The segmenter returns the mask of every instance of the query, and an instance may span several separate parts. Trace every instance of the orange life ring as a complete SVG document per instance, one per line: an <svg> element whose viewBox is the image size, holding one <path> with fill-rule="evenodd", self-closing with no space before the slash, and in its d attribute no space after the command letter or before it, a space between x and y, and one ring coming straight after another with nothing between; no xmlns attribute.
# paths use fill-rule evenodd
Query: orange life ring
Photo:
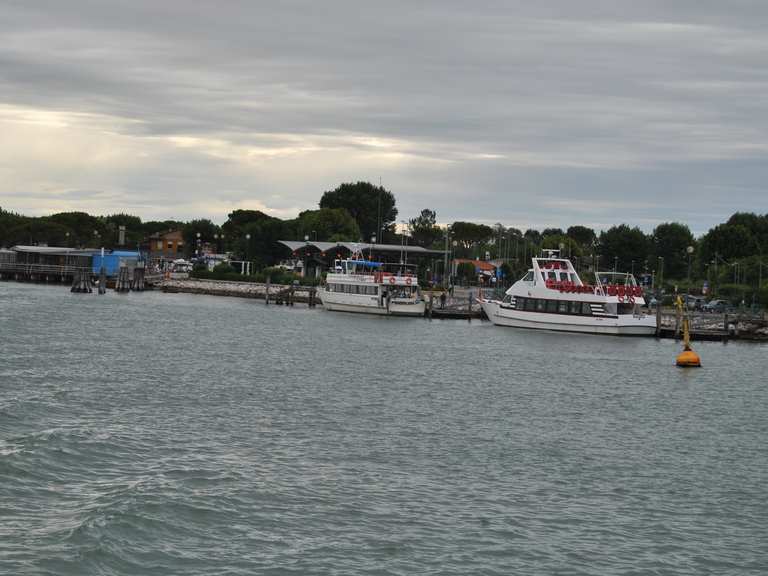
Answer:
<svg viewBox="0 0 768 576"><path fill-rule="evenodd" d="M394 276L390 276L389 279L389 283L393 285L395 284L395 280L396 281Z"/></svg>
<svg viewBox="0 0 768 576"><path fill-rule="evenodd" d="M628 302L631 304L633 304L635 303L635 299L634 295L630 294L628 298Z"/></svg>
<svg viewBox="0 0 768 576"><path fill-rule="evenodd" d="M622 294L618 294L617 298L619 303L623 303L624 301L624 295Z"/></svg>

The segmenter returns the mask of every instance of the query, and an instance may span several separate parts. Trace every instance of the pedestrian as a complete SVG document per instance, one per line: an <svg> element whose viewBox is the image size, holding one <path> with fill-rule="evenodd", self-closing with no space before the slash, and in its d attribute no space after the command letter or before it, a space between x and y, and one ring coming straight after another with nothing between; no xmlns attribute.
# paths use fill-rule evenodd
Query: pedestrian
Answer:
<svg viewBox="0 0 768 576"><path fill-rule="evenodd" d="M440 295L441 309L444 309L445 307L446 298L446 294L444 290Z"/></svg>

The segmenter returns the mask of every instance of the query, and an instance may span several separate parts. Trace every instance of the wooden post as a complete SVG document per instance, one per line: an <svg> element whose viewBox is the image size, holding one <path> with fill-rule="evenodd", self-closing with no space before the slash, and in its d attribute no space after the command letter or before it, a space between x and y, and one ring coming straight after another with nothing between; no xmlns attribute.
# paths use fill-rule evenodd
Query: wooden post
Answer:
<svg viewBox="0 0 768 576"><path fill-rule="evenodd" d="M272 278L268 276L266 280L265 291L265 304L269 306L270 295L271 279Z"/></svg>
<svg viewBox="0 0 768 576"><path fill-rule="evenodd" d="M103 296L106 292L106 272L103 264L100 269L99 279L98 294Z"/></svg>
<svg viewBox="0 0 768 576"><path fill-rule="evenodd" d="M657 302L656 313L656 337L659 337L661 334L661 307L660 303Z"/></svg>

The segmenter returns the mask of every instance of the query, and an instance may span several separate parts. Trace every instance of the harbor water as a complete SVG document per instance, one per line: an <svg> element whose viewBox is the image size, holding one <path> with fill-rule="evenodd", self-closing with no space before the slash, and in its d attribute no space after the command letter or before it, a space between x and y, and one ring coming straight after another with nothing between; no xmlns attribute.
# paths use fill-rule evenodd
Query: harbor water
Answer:
<svg viewBox="0 0 768 576"><path fill-rule="evenodd" d="M486 322L385 318L265 305L263 301L178 294L71 294L66 288L0 282L0 574L102 575L389 574L767 574L768 566L768 347L743 343L696 343L704 368L684 371L673 365L681 345L671 340L587 336L497 328Z"/></svg>

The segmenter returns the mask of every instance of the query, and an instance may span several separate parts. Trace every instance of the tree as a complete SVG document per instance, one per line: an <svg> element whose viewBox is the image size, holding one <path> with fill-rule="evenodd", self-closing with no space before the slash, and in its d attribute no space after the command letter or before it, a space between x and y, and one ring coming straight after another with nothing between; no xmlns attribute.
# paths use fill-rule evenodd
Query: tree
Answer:
<svg viewBox="0 0 768 576"><path fill-rule="evenodd" d="M594 230L591 228L579 225L568 227L566 234L568 237L572 239L584 249L588 249L593 246L597 238Z"/></svg>
<svg viewBox="0 0 768 576"><path fill-rule="evenodd" d="M346 209L338 209L323 208L301 212L296 220L286 224L295 226L296 232L293 236L302 240L306 235L312 240L335 242L344 241L357 241L361 235L357 222Z"/></svg>
<svg viewBox="0 0 768 576"><path fill-rule="evenodd" d="M720 258L728 260L743 258L756 254L759 247L757 242L747 227L741 224L726 224L718 225L708 231L701 240L701 255L702 261L707 262L713 260L716 254Z"/></svg>
<svg viewBox="0 0 768 576"><path fill-rule="evenodd" d="M102 246L110 248L116 243L117 238L113 237L108 226L103 218L96 217L84 212L63 212L46 217L49 221L63 226L71 231L71 234L69 243L73 246L86 246L95 247Z"/></svg>
<svg viewBox="0 0 768 576"><path fill-rule="evenodd" d="M646 256L650 251L650 242L647 236L637 227L630 228L627 224L620 224L600 233L600 251L603 270L612 269L615 265L617 271L629 272L632 266L633 259L636 264L645 260Z"/></svg>
<svg viewBox="0 0 768 576"><path fill-rule="evenodd" d="M457 267L456 272L458 277L466 282L473 280L475 278L476 272L475 265L471 262L460 262Z"/></svg>
<svg viewBox="0 0 768 576"><path fill-rule="evenodd" d="M380 238L379 227L392 235L398 212L395 206L395 198L393 194L382 187L378 187L368 182L358 182L356 183L343 183L335 189L324 193L319 204L320 208L346 209L356 221L364 240L369 241L372 236L377 235L377 242L383 242L384 238Z"/></svg>
<svg viewBox="0 0 768 576"><path fill-rule="evenodd" d="M480 245L490 241L494 236L494 231L490 226L468 222L459 221L452 224L451 229L455 240L464 248L468 249L475 245Z"/></svg>
<svg viewBox="0 0 768 576"><path fill-rule="evenodd" d="M547 228L541 233L542 237L557 236L557 237L564 236L565 234L562 229L558 228Z"/></svg>
<svg viewBox="0 0 768 576"><path fill-rule="evenodd" d="M659 224L654 230L651 236L651 241L653 248L653 256L657 258L662 257L664 264L664 273L668 278L681 279L686 277L688 264L687 246L695 246L695 240L688 226L680 223L673 222Z"/></svg>
<svg viewBox="0 0 768 576"><path fill-rule="evenodd" d="M234 240L235 251L243 258L255 262L257 269L273 265L280 261L285 252L286 248L277 241L292 236L291 223L272 217L267 218L248 223L242 227L242 235Z"/></svg>
<svg viewBox="0 0 768 576"><path fill-rule="evenodd" d="M207 219L197 219L189 222L183 227L182 232L184 243L187 249L188 254L195 254L198 249L198 239L200 243L212 243L215 241L214 234L219 234L219 227Z"/></svg>
<svg viewBox="0 0 768 576"><path fill-rule="evenodd" d="M534 229L527 229L523 235L526 240L532 243L537 245L541 243L542 238L542 234L538 231Z"/></svg>
<svg viewBox="0 0 768 576"><path fill-rule="evenodd" d="M444 235L443 230L436 225L436 212L429 209L423 209L419 216L409 221L411 230L411 237L414 244L424 247L430 247Z"/></svg>

